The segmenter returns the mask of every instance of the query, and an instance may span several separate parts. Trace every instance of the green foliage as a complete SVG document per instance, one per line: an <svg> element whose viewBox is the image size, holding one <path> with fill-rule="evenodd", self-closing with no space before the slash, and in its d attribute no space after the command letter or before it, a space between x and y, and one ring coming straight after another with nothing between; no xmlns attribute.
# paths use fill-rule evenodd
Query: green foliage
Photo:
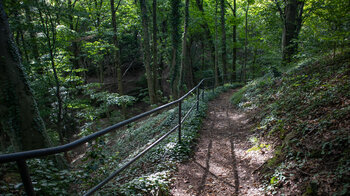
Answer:
<svg viewBox="0 0 350 196"><path fill-rule="evenodd" d="M231 98L231 103L235 105L237 105L241 102L245 92L247 88L244 87L242 88L238 91L234 93L234 94Z"/></svg>
<svg viewBox="0 0 350 196"><path fill-rule="evenodd" d="M307 41L307 45L302 46L303 52L302 54L310 57L316 52L323 52L327 53L331 48L334 53L337 49L343 50L345 45L350 41L346 38L349 37L349 32L348 30L350 23L348 2L343 1L339 0L330 1L326 0L320 1L311 1L306 4L306 10L311 12L305 20L305 26L304 31L301 32L301 36L303 40Z"/></svg>
<svg viewBox="0 0 350 196"><path fill-rule="evenodd" d="M145 195L145 194L154 196L161 195L168 195L169 193L169 187L170 183L169 178L169 172L167 171L161 171L163 172L159 172L152 174L148 175L133 179L133 180L122 185L120 189L119 194L126 195Z"/></svg>
<svg viewBox="0 0 350 196"><path fill-rule="evenodd" d="M256 101L253 99L261 99L259 98L266 99L266 94L267 93L265 90L266 88L270 88L272 87L274 83L272 74L266 74L266 75L250 82L231 97L231 103L239 107L244 108L248 108L253 109L257 107ZM266 101L268 100L263 100Z"/></svg>
<svg viewBox="0 0 350 196"><path fill-rule="evenodd" d="M59 169L54 161L55 157L51 157L47 159L35 159L27 160L28 169L29 169L32 182L35 191L37 195L70 195L71 190L70 190L72 183L74 183L76 179L68 169ZM17 173L17 168L15 164L10 163L5 166L6 172L0 170L2 176L6 178L0 181L0 189L2 194L9 195L24 195L24 188L19 173ZM13 184L12 182L17 182Z"/></svg>
<svg viewBox="0 0 350 196"><path fill-rule="evenodd" d="M111 109L112 106L117 106L122 107L131 106L136 100L135 98L131 96L125 95L120 96L118 93L111 93L104 91L100 91L101 87L101 83L88 83L90 84L83 85L79 87L82 91L84 95L89 97L90 102L89 105L93 105L97 104L98 108L90 107L87 105L79 105L82 106L88 106L86 107L85 108L85 114L81 114L86 117L88 117L85 119L91 119L97 118L103 114L104 114L108 117L110 117ZM92 112L91 114L89 113Z"/></svg>
<svg viewBox="0 0 350 196"><path fill-rule="evenodd" d="M91 42L87 42L82 45L83 51L87 53L89 55L87 55L94 63L98 63L99 62L103 59L106 54L113 52L114 48L115 47L111 44L109 44L103 40L97 40L99 41Z"/></svg>
<svg viewBox="0 0 350 196"><path fill-rule="evenodd" d="M70 190L66 188L74 181L74 177L71 175L69 170L64 170L58 169L52 160L32 159L28 163L30 171L32 171L31 176L32 182L37 195L68 195Z"/></svg>
<svg viewBox="0 0 350 196"><path fill-rule="evenodd" d="M155 195L161 193L166 195L169 191L169 172L174 170L177 162L188 159L191 154L195 140L198 136L197 132L201 126L201 120L205 115L207 106L206 102L212 99L222 92L228 89L236 86L236 84L230 85L229 84L217 88L214 93L211 90L206 92L205 99L199 106L199 111L192 111L182 126L182 143L178 143L177 134L172 134L157 146L152 149L120 176L116 177L112 184L117 183L119 188L112 186L108 186L102 190L101 194L140 195L146 194ZM89 173L94 178L80 178L82 188L90 187L105 177L111 172L125 164L129 160L144 149L162 135L167 132L178 123L176 109L172 109L151 117L141 122L133 124L126 129L120 130L114 134L92 143L89 147L89 152L84 159L84 165L77 171L85 171L82 173ZM183 116L195 102L195 95L183 102Z"/></svg>
<svg viewBox="0 0 350 196"><path fill-rule="evenodd" d="M283 151L287 156L300 160L310 155L320 158L324 156L335 157L330 161L338 161L340 144L348 146L345 126L338 123L349 116L350 108L347 101L350 94L348 61L333 59L333 63L319 61L318 65L310 65L319 55L345 53L349 44L349 8L347 0L315 0L305 1L303 26L300 31L299 39L294 41L298 43L300 51L294 58L301 60L298 66L280 69L282 22L274 1L248 1L237 1L237 17L233 17L230 6L226 6L226 30L228 38L233 33L232 24L237 25L237 43L227 42L228 54L228 65L232 63L231 49L237 48L238 54L242 53L245 32L243 22L246 3L250 5L248 18L247 77L250 82L232 96L231 102L242 109L252 110L262 108L256 130L268 137L276 137L288 148ZM141 21L138 12L140 11L134 0L122 0L116 11L117 19L117 35L119 48L115 48L112 28L109 1L102 0L70 1L3 1L14 38L20 50L24 67L31 83L40 113L55 144L58 144L57 124L59 117L54 74L51 63L55 64L63 107L62 118L64 138L69 140L76 134L81 136L90 134L101 128L124 119L121 109L132 105L137 101L149 102L146 86L146 77L141 78L133 91L137 98L107 91L107 85L102 85L103 77L114 77L116 51L120 56L120 64L127 78L142 69L140 39ZM119 166L121 160L130 156L126 151L136 152L176 123L176 110L171 110L157 116L141 125L137 124L115 134L117 141L110 141L107 137L89 144L92 152L85 161L87 170L103 165L105 171L99 173L96 178L103 176L107 170ZM189 38L188 43L190 58L188 65L192 70L193 82L213 75L214 46L218 41L215 37L215 0L204 0L190 2ZM158 1L157 8L159 71L164 76L169 76L170 89L162 80L162 90L158 94L163 97L163 102L167 101L167 94L175 85L178 79L181 42L183 5L180 0ZM200 120L190 117L195 123L187 125L189 136L184 135L184 143L179 146L174 138L168 150L158 149L169 157L186 158L190 152L189 147L192 140ZM316 135L322 142L311 147L303 145L298 139L304 134L308 140ZM243 55L238 55L236 71L239 79L242 72ZM339 176L343 179L347 179L345 167L339 166ZM110 153L101 149L113 145L118 152ZM101 84L92 83L97 75L100 79ZM267 147L257 143L254 150ZM339 194L350 189L345 184ZM228 86L216 88L218 92L224 91ZM348 165L346 160L341 159L339 165ZM173 53L175 49L175 65L172 67ZM94 184L89 179L83 182L89 185ZM159 154L151 160L162 159ZM113 157L106 161L98 161L107 157ZM135 177L138 170L129 175ZM233 0L228 0L228 4L233 5ZM206 94L206 99L215 95ZM184 104L184 110L190 106ZM152 189L157 193L160 189ZM344 140L338 139L344 135ZM222 63L219 59L219 68ZM79 174L82 178L87 176Z"/></svg>

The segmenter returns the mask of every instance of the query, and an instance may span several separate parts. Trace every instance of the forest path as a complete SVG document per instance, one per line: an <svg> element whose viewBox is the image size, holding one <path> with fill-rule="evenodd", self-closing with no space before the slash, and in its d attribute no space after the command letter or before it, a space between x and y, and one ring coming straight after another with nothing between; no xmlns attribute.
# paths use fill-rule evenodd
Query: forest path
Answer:
<svg viewBox="0 0 350 196"><path fill-rule="evenodd" d="M178 164L178 170L174 175L175 182L171 190L171 194L176 196L199 195L265 195L258 188L253 171L266 161L268 155L257 151L246 151L253 146L249 139L252 133L249 131L252 125L247 114L234 108L229 101L231 96L237 90L230 90L220 95L217 99L209 102L208 115L204 121L202 129L200 131L200 137L192 159L184 163Z"/></svg>

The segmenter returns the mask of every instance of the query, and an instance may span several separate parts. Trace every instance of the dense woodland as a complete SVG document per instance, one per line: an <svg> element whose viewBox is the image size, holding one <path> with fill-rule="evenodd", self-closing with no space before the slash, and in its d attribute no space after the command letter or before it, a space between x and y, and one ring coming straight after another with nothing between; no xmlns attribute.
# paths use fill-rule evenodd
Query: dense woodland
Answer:
<svg viewBox="0 0 350 196"><path fill-rule="evenodd" d="M302 156L297 151L324 159L326 149L337 155L331 162L339 163L343 170L331 170L330 176L341 175L330 188L322 191L346 195L350 191L349 150L350 146L349 121L349 75L350 2L343 0L127 0L0 0L0 128L1 154L16 152L65 144L155 107L176 99L195 86L203 78L212 77L214 81L207 86L216 86L219 90L206 97L207 101L226 88L244 86L232 99L232 103L243 109L262 111L256 119L259 124L255 130L267 133L258 135L268 141L275 132L280 141L275 143L277 155L265 169L268 194L273 193L272 189L278 190L281 183L270 171L292 156ZM30 168L36 168L33 177L37 191L43 195L69 194L85 190L94 185L129 157L128 147L134 154L163 130L153 128L151 123L166 127L174 124L176 112L169 110L140 124L136 123L119 133L108 135L74 151L53 157L32 160L28 163ZM167 179L168 174L158 174L159 181L142 182L137 177L161 170L139 163L115 182L123 188L116 190L111 186L106 188L106 193L128 195L139 193L148 194L165 194L169 183L161 184L162 179ZM15 164L6 163L0 166L0 192L19 195L23 191ZM188 141L170 151L160 147L148 159L156 160L161 159L181 161L187 158L196 134L189 134ZM338 133L326 138L324 143L311 147L291 144L285 138L309 136L324 129ZM337 108L341 113L323 120L315 130L309 127L313 118L320 120L328 108ZM313 183L297 184L301 191L312 195L315 190ZM199 129L201 120L193 117L190 129ZM316 87L320 89L334 88L330 91L318 95ZM205 117L205 106L201 106L200 119ZM285 145L292 149L291 155L284 151ZM171 164L161 166L168 169L175 166ZM142 133L151 129L152 135ZM323 112L317 113L319 108L325 108ZM306 138L304 142L312 142L311 138ZM324 101L324 96L334 100ZM170 145L177 138L170 138ZM281 97L286 97L285 101L278 101ZM304 132L294 133L301 128ZM228 84L223 87L218 87L224 83ZM119 138L115 142L111 138ZM136 138L135 142L128 138ZM182 158L168 158L173 156Z"/></svg>

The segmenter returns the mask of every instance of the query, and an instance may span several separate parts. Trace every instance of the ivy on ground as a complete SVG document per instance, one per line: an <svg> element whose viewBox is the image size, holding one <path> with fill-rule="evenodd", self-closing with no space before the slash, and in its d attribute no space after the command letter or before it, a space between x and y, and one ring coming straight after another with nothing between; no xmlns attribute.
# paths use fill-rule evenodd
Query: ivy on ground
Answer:
<svg viewBox="0 0 350 196"><path fill-rule="evenodd" d="M264 188L267 194L279 194L293 191L298 195L328 194L341 195L348 195L350 191L349 187L350 181L350 134L349 130L350 108L350 53L345 53L334 59L322 58L315 62L304 62L276 78L271 72L263 77L250 82L243 88L232 96L231 100L233 104L245 110L254 110L257 121L254 131L260 139L267 140L274 145L275 155L261 170L265 184Z"/></svg>

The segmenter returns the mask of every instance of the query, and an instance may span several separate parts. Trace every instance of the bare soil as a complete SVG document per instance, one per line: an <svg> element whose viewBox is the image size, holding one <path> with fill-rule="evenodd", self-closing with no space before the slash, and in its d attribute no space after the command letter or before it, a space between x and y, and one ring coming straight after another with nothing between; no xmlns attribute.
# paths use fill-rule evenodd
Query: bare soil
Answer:
<svg viewBox="0 0 350 196"><path fill-rule="evenodd" d="M178 171L173 175L174 180L171 194L176 196L197 195L247 195L251 196L264 194L260 189L255 172L271 155L269 152L257 151L246 151L254 145L249 140L252 135L251 128L253 124L248 114L234 108L229 101L230 98L235 91L230 90L222 94L216 99L209 103L208 113L207 117L204 121L203 127L200 131L200 136L193 158L186 162L178 165Z"/></svg>

